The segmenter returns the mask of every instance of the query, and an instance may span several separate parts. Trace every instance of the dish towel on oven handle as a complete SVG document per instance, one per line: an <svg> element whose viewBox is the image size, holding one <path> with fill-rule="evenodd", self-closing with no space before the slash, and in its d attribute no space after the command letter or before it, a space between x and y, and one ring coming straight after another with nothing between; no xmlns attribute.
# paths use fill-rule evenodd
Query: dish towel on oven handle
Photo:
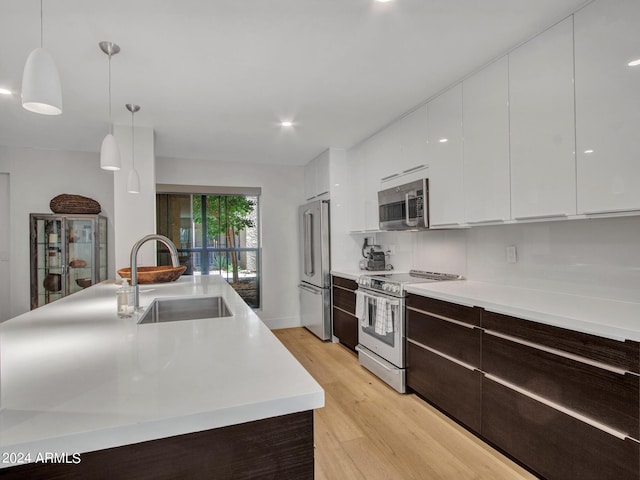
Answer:
<svg viewBox="0 0 640 480"><path fill-rule="evenodd" d="M398 309L400 304L398 300L394 300L381 297L377 297L376 303L375 332L380 335L384 335L394 332L394 318L398 319Z"/></svg>

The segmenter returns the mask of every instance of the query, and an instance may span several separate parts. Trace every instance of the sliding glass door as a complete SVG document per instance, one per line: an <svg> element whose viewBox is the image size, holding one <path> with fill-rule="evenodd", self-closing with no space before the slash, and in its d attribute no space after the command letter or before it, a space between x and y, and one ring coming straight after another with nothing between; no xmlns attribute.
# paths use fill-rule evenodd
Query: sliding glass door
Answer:
<svg viewBox="0 0 640 480"><path fill-rule="evenodd" d="M260 249L259 226L259 196L242 195L182 194L157 194L157 232L168 237L177 245L181 263L188 266L185 274L198 275L218 274L225 278L252 308L260 308ZM158 249L158 264L169 264L168 250Z"/></svg>

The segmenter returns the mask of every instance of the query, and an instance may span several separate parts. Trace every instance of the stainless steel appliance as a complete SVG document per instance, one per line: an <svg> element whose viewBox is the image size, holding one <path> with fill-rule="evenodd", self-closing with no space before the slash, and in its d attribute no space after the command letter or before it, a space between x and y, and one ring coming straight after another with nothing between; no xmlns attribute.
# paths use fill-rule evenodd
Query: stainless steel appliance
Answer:
<svg viewBox="0 0 640 480"><path fill-rule="evenodd" d="M329 203L325 200L319 200L299 207L299 242L301 254L299 294L300 298L300 312L302 325L323 340L331 340L331 333L330 264L329 224Z"/></svg>
<svg viewBox="0 0 640 480"><path fill-rule="evenodd" d="M387 264L387 254L377 245L372 245L365 248L363 246L363 255L364 259L360 263L360 267L362 270L379 271L384 271L390 269L389 267L394 268ZM365 252L366 248L368 248L369 252Z"/></svg>
<svg viewBox="0 0 640 480"><path fill-rule="evenodd" d="M379 228L382 230L416 230L429 228L428 179L421 179L406 184L384 190L378 192L379 218Z"/></svg>
<svg viewBox="0 0 640 480"><path fill-rule="evenodd" d="M463 276L413 270L408 273L397 273L377 275L361 275L357 281L359 287L356 293L356 315L360 321L356 350L358 351L359 363L384 381L400 393L406 393L406 372L405 345L406 335L405 310L406 284L424 283L462 279Z"/></svg>

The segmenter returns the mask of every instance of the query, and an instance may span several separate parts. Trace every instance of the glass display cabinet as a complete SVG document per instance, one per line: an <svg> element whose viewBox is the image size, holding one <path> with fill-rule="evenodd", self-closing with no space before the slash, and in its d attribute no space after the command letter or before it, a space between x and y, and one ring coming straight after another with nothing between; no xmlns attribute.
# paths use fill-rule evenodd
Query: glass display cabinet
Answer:
<svg viewBox="0 0 640 480"><path fill-rule="evenodd" d="M31 289L31 309L41 306L107 279L107 218L100 215L64 214L30 214Z"/></svg>

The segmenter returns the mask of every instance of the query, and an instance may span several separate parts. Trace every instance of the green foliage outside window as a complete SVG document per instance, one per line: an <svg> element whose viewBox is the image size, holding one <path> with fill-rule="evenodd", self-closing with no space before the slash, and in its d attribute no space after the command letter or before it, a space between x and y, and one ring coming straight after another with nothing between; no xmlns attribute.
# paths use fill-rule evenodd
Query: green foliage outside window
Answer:
<svg viewBox="0 0 640 480"><path fill-rule="evenodd" d="M242 231L254 226L254 222L250 217L255 207L255 202L244 196L220 196L208 195L206 199L207 238L212 239L225 236L228 248L237 248L237 235ZM202 196L192 195L193 221L197 224L202 224ZM231 250L230 255L232 266L233 282L238 283L238 252Z"/></svg>

